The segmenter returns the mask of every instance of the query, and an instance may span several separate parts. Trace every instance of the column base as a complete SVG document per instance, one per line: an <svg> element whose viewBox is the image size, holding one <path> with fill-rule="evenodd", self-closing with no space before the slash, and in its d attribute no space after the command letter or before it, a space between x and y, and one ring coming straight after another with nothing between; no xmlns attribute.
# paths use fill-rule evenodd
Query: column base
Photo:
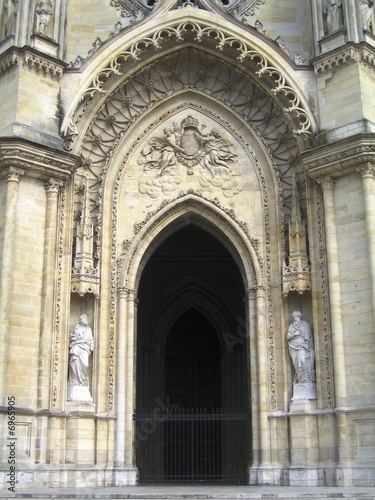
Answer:
<svg viewBox="0 0 375 500"><path fill-rule="evenodd" d="M113 473L113 486L133 486L138 484L138 469L135 467L128 466L130 467L123 466L125 467L118 467L114 468Z"/></svg>
<svg viewBox="0 0 375 500"><path fill-rule="evenodd" d="M303 467L295 467L291 466L289 470L289 476L290 486L299 487L312 487L325 486L325 471L321 469L315 468Z"/></svg>
<svg viewBox="0 0 375 500"><path fill-rule="evenodd" d="M260 466L253 466L249 467L248 474L248 484L252 486L282 486L289 485L289 481L288 468L279 465L275 465L269 466L262 465Z"/></svg>

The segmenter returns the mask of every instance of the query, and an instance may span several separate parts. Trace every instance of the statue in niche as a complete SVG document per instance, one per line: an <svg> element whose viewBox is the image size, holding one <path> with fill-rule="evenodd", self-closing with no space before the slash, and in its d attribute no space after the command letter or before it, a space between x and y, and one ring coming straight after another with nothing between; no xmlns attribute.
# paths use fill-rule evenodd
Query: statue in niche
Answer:
<svg viewBox="0 0 375 500"><path fill-rule="evenodd" d="M174 122L172 127L167 127L163 129L164 137L155 136L150 138L142 151L142 155L138 160L138 164L143 166L143 171L149 177L140 181L140 192L145 193L154 198L161 192L167 194L176 189L182 181L179 169L185 167L188 175L192 176L198 172L200 186L210 190L210 186L221 187L225 196L230 197L241 191L241 184L236 177L241 175L241 167L237 158L238 156L233 150L233 144L218 129L214 128L208 133L204 132L205 125L200 126L198 120L192 116L188 116L179 124ZM196 166L198 171L194 170Z"/></svg>
<svg viewBox="0 0 375 500"><path fill-rule="evenodd" d="M372 32L370 33L374 33L375 29L375 23L374 2L371 0L359 0L359 2L361 13L362 27L363 29Z"/></svg>
<svg viewBox="0 0 375 500"><path fill-rule="evenodd" d="M79 319L79 322L72 329L70 333L70 338L69 373L68 386L80 386L88 388L89 384L88 377L89 357L94 348L94 342L91 328L88 325L88 319L86 314L82 314ZM75 399L74 397L69 399Z"/></svg>
<svg viewBox="0 0 375 500"><path fill-rule="evenodd" d="M16 19L18 7L18 0L6 0L4 3L4 11L5 25L5 29L4 36L6 37L15 33Z"/></svg>
<svg viewBox="0 0 375 500"><path fill-rule="evenodd" d="M323 5L323 12L326 21L326 25L325 34L329 34L334 32L342 27L343 23L342 14L342 0L324 0Z"/></svg>
<svg viewBox="0 0 375 500"><path fill-rule="evenodd" d="M39 33L45 35L47 31L48 25L51 17L53 13L53 6L51 0L40 0L40 1L35 10L35 17L34 32Z"/></svg>
<svg viewBox="0 0 375 500"><path fill-rule="evenodd" d="M298 311L294 311L292 315L294 321L290 325L288 329L287 336L289 351L293 364L295 372L294 379L294 384L309 383L315 383L314 357L314 344L310 324L302 319L302 313Z"/></svg>

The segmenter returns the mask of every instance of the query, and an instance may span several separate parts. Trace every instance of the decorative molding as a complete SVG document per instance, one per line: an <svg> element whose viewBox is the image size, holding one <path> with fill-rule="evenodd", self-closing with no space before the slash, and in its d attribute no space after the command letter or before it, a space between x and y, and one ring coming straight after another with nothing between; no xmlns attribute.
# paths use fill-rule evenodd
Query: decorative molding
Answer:
<svg viewBox="0 0 375 500"><path fill-rule="evenodd" d="M359 63L371 68L375 69L375 48L367 44L353 45L346 44L345 46L320 56L312 61L314 66L314 70L316 74L320 74L340 69L343 66L353 63Z"/></svg>
<svg viewBox="0 0 375 500"><path fill-rule="evenodd" d="M301 154L300 158L309 176L316 179L330 175L336 177L347 174L351 172L355 172L357 168L370 163L375 165L375 139L373 134L361 134L312 149Z"/></svg>
<svg viewBox="0 0 375 500"><path fill-rule="evenodd" d="M233 50L236 54L237 61L241 64L250 64L254 74L258 79L262 78L263 84L267 86L270 93L276 97L283 112L290 115L294 124L293 133L307 139L313 136L313 126L308 113L304 108L298 93L287 80L281 67L277 69L267 57L256 49L250 44L241 39L212 26L207 22L201 21L185 20L181 22L174 22L169 25L150 33L142 39L138 40L123 48L121 52L114 55L108 65L97 73L91 84L83 93L80 100L82 104L76 109L75 115L70 117L70 127L64 133L72 141L74 137L71 126L76 127L84 112L88 102L98 93L106 93L105 85L112 76L122 76L124 72L124 66L131 61L139 61L143 53L151 49L160 50L166 41L174 39L180 42L190 37L196 43L208 42L213 43L216 49L220 51L227 49Z"/></svg>
<svg viewBox="0 0 375 500"><path fill-rule="evenodd" d="M63 279L65 272L64 260L65 226L65 217L66 199L65 186L61 186L59 218L60 222L58 229L57 254L57 273L56 288L54 332L53 353L52 394L52 409L55 410L61 400L61 392L58 388L59 370L61 361L59 357L60 351L60 345L63 317L63 312L62 310L64 297L63 290Z"/></svg>
<svg viewBox="0 0 375 500"><path fill-rule="evenodd" d="M18 53L14 52L9 53L7 52L5 56L0 56L0 76L11 68L12 68L19 65L19 58Z"/></svg>
<svg viewBox="0 0 375 500"><path fill-rule="evenodd" d="M23 56L23 62L31 68L36 70L50 75L59 79L63 76L63 66L50 61L44 57L40 54L37 55L29 52L25 52Z"/></svg>
<svg viewBox="0 0 375 500"><path fill-rule="evenodd" d="M51 177L55 179L65 180L71 176L76 170L80 162L79 158L71 154L45 147L26 141L19 139L0 139L0 169L4 169L8 167L17 167L25 170L28 175L33 176L47 180Z"/></svg>
<svg viewBox="0 0 375 500"><path fill-rule="evenodd" d="M324 349L324 365L326 380L326 397L329 405L331 408L333 403L332 396L332 385L331 362L331 348L329 338L329 313L328 306L329 302L327 273L326 266L326 256L325 233L323 223L323 206L321 190L318 181L315 185L315 199L317 210L317 219L318 241L320 280L320 285L322 316L322 334Z"/></svg>

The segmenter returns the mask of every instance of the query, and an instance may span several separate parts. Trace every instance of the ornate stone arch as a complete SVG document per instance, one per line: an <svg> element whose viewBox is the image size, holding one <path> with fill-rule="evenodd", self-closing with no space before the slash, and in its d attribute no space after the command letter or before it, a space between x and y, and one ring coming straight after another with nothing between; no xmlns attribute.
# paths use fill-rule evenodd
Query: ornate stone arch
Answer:
<svg viewBox="0 0 375 500"><path fill-rule="evenodd" d="M198 9L189 9L187 18L185 9L177 9L160 18L156 30L154 22L136 29L126 30L104 44L101 48L85 65L83 73L76 73L75 78L71 78L71 94L67 108L67 113L62 126L62 132L66 140L66 149L77 151L76 140L80 143L82 139L82 116L96 109L103 99L102 94L111 93L117 87L123 76L127 77L137 67L146 65L156 58L155 49L166 52L178 44L185 46L192 44L198 46L205 45L221 56L226 54L229 59L248 69L253 79L267 91L270 99L275 101L282 110L295 136L310 139L317 129L313 113L310 108L309 97L293 65L274 43L262 38L255 28L237 26L229 27L221 17L213 13ZM304 141L300 142L301 149L305 148ZM215 19L215 27L213 27L213 15Z"/></svg>
<svg viewBox="0 0 375 500"><path fill-rule="evenodd" d="M220 207L217 203L204 199L199 192L181 192L178 199L164 202L156 212L148 214L147 218L136 227L136 234L132 241L126 241L124 250L118 261L118 287L137 291L141 272L148 258L161 242L178 229L188 224L193 223L216 236L232 255L238 266L243 277L245 289L249 289L264 286L264 279L263 260L258 248L258 242L248 234L247 225L236 220L234 212Z"/></svg>
<svg viewBox="0 0 375 500"><path fill-rule="evenodd" d="M274 367L273 338L273 330L266 320L273 314L267 313L270 303L265 299L270 283L265 278L263 259L258 248L258 242L250 235L246 225L237 220L232 210L223 208L215 201L204 199L199 192L181 192L177 199L165 201L158 210L147 215L146 219L136 226L134 239L125 241L123 253L113 265L118 272L118 288L111 291L117 295L117 325L112 324L110 328L113 333L116 329L117 340L116 345L116 397L117 431L115 459L117 467L130 467L133 462L133 454L126 455L124 450L133 450L133 434L124 430L132 428L132 416L135 403L134 365L135 361L136 311L135 305L140 278L145 265L149 257L161 242L178 229L189 224L194 224L204 229L216 237L229 251L237 264L242 275L246 293L253 296L253 304L248 316L262 318L259 323L260 332L255 332L254 336L266 339L266 329L270 350L270 363ZM271 372L269 379L270 393L274 392L275 379ZM257 403L254 402L254 412L257 413ZM110 314L114 320L116 314ZM255 306L254 293L257 298ZM112 359L110 366L114 364Z"/></svg>

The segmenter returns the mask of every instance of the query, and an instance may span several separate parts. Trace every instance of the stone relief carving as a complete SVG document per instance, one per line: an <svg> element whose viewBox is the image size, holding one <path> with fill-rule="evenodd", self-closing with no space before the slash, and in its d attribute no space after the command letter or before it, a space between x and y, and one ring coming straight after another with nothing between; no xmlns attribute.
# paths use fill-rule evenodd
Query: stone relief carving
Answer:
<svg viewBox="0 0 375 500"><path fill-rule="evenodd" d="M70 342L69 349L69 367L68 390L68 401L84 401L91 402L92 398L89 389L88 373L89 361L89 357L94 348L94 342L91 328L88 325L88 319L86 314L81 314L79 321L71 330L69 338Z"/></svg>
<svg viewBox="0 0 375 500"><path fill-rule="evenodd" d="M336 31L342 27L343 23L342 4L342 0L324 0L323 5L323 14L325 22L324 29L325 35L330 34Z"/></svg>
<svg viewBox="0 0 375 500"><path fill-rule="evenodd" d="M359 2L361 13L362 29L369 31L375 35L375 23L374 2L371 0L359 0Z"/></svg>
<svg viewBox="0 0 375 500"><path fill-rule="evenodd" d="M142 165L146 178L140 180L139 189L142 194L147 194L152 198L156 198L162 191L165 195L176 189L182 180L180 173L181 167L185 167L187 175L194 175L194 168L199 167L199 178L201 187L207 187L211 185L222 188L225 197L231 197L241 191L242 187L237 177L241 175L241 167L237 159L237 155L233 150L233 144L225 137L224 133L215 128L207 134L200 127L198 119L188 115L180 124L174 122L173 128L164 128L164 137L153 136L143 149L141 156L138 160L138 164Z"/></svg>
<svg viewBox="0 0 375 500"><path fill-rule="evenodd" d="M298 311L293 311L292 316L294 321L290 325L287 332L288 348L294 368L293 395L293 400L298 399L316 399L315 369L314 366L315 357L314 350L314 343L310 324L302 319L302 313Z"/></svg>
<svg viewBox="0 0 375 500"><path fill-rule="evenodd" d="M34 32L39 33L45 35L47 31L48 25L52 16L53 12L53 5L51 0L40 0L36 7L34 17Z"/></svg>

